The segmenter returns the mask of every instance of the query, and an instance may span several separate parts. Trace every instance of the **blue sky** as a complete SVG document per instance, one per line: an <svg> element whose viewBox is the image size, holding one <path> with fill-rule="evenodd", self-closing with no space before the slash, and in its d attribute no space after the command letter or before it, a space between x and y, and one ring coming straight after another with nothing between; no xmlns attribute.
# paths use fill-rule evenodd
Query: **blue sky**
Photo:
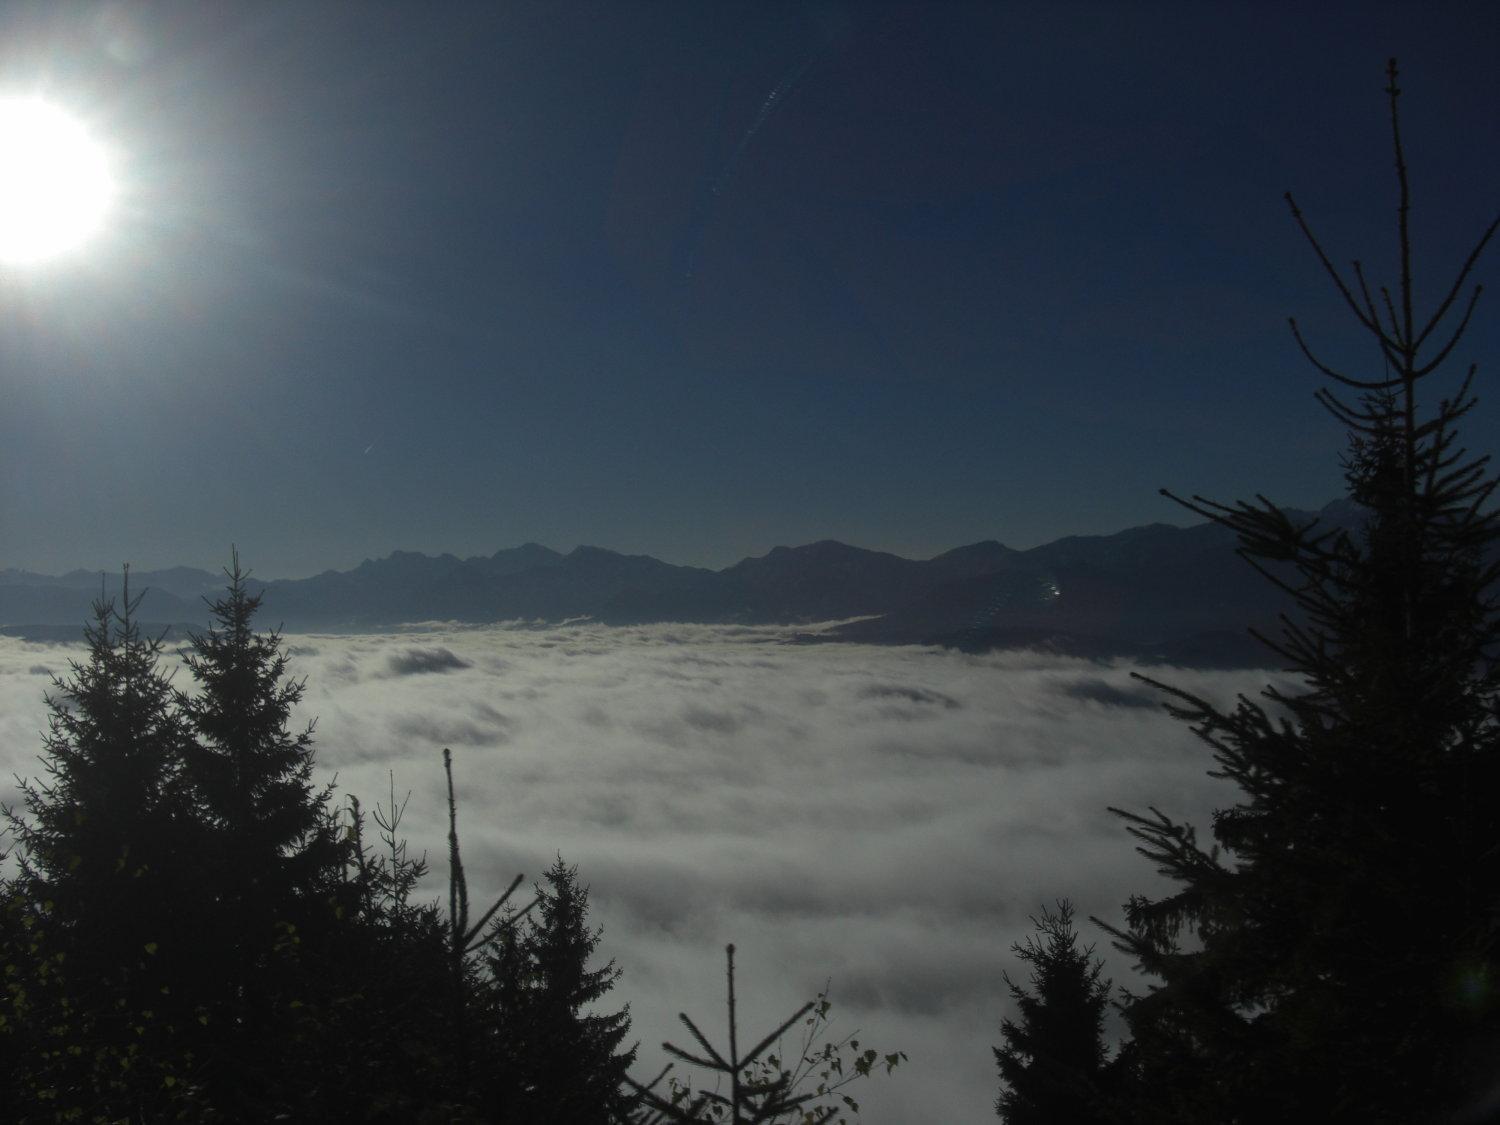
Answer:
<svg viewBox="0 0 1500 1125"><path fill-rule="evenodd" d="M1316 506L1338 494L1341 433L1310 399L1317 384L1284 327L1295 313L1330 356L1357 366L1370 359L1287 215L1281 192L1292 188L1339 262L1358 256L1389 279L1394 199L1383 94L1384 59L1400 55L1416 211L1418 302L1432 293L1500 206L1498 14L1482 5L923 4L9 5L0 13L1 88L41 92L82 117L115 154L122 199L106 231L72 259L0 275L0 564L43 569L224 563L232 542L261 577L299 576L401 549L476 555L533 539L563 550L582 542L715 567L782 545L829 537L919 557L987 537L1017 546L1181 516L1157 488ZM1494 302L1472 330L1462 358L1496 369ZM1471 447L1495 448L1500 426L1491 400L1468 427Z"/></svg>

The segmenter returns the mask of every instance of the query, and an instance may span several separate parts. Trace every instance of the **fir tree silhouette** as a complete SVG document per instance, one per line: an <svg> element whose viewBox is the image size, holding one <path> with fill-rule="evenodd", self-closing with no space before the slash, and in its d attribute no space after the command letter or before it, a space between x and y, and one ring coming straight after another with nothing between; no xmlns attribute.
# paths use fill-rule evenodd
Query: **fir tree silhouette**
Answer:
<svg viewBox="0 0 1500 1125"><path fill-rule="evenodd" d="M1103 1120L1100 1082L1107 1054L1101 1035L1112 982L1102 978L1103 965L1093 954L1093 946L1079 948L1071 903L1062 899L1054 912L1044 909L1040 917L1031 919L1038 933L1011 948L1031 968L1030 991L1004 978L1018 1010L1019 1022L1006 1019L1001 1023L1002 1045L993 1049L1003 1087L996 1104L997 1114L1009 1125L1052 1125L1065 1122L1086 1125Z"/></svg>
<svg viewBox="0 0 1500 1125"><path fill-rule="evenodd" d="M831 1004L826 990L806 1003L748 1049L742 1049L738 1016L734 944L726 945L727 1047L717 1049L687 1013L679 1013L679 1020L690 1033L701 1055L665 1041L661 1046L671 1057L714 1075L715 1085L694 1090L691 1083L671 1078L665 1091L658 1091L675 1064L670 1063L648 1084L625 1078L635 1097L628 1120L634 1125L683 1125L695 1122L714 1122L723 1125L848 1125L860 1104L845 1090L853 1083L868 1077L880 1066L889 1074L908 1059L902 1050L883 1054L861 1044L853 1035L817 1043L828 1027ZM801 1032L788 1052L784 1037L800 1024ZM846 1046L853 1054L848 1061L843 1057Z"/></svg>
<svg viewBox="0 0 1500 1125"><path fill-rule="evenodd" d="M204 921L199 946L205 953L193 991L208 1013L202 1024L212 1064L213 1100L246 1111L283 1086L290 1067L284 1051L297 1011L313 1002L325 978L318 963L337 955L339 898L348 849L335 825L328 792L313 787L312 723L296 733L289 729L292 711L302 698L303 682L288 677L288 659L277 632L259 633L253 623L262 599L249 593L237 551L233 553L224 596L209 602L214 624L205 632L192 634L184 660L197 691L177 695L176 706L193 737L186 744L183 777L198 827L196 900Z"/></svg>
<svg viewBox="0 0 1500 1125"><path fill-rule="evenodd" d="M1332 384L1316 397L1351 434L1345 480L1364 523L1355 531L1294 520L1266 499L1226 506L1194 496L1187 507L1236 531L1243 556L1289 593L1298 610L1266 644L1306 687L1239 701L1231 711L1169 686L1170 708L1212 748L1219 775L1238 786L1238 801L1214 815L1211 846L1160 811L1121 812L1141 851L1176 887L1165 895L1130 899L1124 929L1105 926L1155 983L1124 1008L1133 1035L1115 1068L1129 1108L1140 1121L1299 1121L1408 1122L1451 1118L1492 1079L1465 1063L1500 1032L1496 941L1500 902L1494 859L1500 812L1488 797L1500 782L1495 603L1497 522L1487 505L1495 485L1487 461L1458 446L1454 428L1474 406L1469 374L1444 398L1419 395L1461 341L1480 292L1463 293L1471 271L1500 222L1491 223L1429 313L1417 314L1409 222L1411 199L1400 126L1397 69L1391 60L1387 85L1398 191L1399 280L1393 289L1372 287L1360 262L1338 271L1288 194L1292 215L1365 336L1380 371L1358 378L1325 362L1308 346L1295 319L1291 329L1304 354Z"/></svg>
<svg viewBox="0 0 1500 1125"><path fill-rule="evenodd" d="M495 1089L494 1106L497 1120L546 1120L563 1125L596 1125L624 1119L631 1101L623 1091L626 1075L636 1056L636 1047L622 1048L630 1029L629 1009L604 1014L593 1009L613 987L621 972L612 960L594 969L588 966L600 943L601 930L587 925L588 888L578 883L578 871L559 857L536 887L536 908L529 919L503 918L492 929L486 960L491 977L497 1051L507 1073L506 1089Z"/></svg>
<svg viewBox="0 0 1500 1125"><path fill-rule="evenodd" d="M71 663L69 676L55 679L46 701L50 717L43 745L44 780L21 783L23 808L4 811L19 848L19 873L12 888L12 922L22 930L33 990L7 965L7 991L22 1057L13 1064L19 1107L46 1106L51 1112L116 1119L149 1113L173 1086L189 1087L195 1062L171 1015L185 998L171 989L198 957L194 904L181 902L181 862L195 841L180 769L188 734L175 710L170 680L160 667L161 639L143 636L134 615L141 596L131 597L127 567L120 606L101 596L85 634L87 657Z"/></svg>

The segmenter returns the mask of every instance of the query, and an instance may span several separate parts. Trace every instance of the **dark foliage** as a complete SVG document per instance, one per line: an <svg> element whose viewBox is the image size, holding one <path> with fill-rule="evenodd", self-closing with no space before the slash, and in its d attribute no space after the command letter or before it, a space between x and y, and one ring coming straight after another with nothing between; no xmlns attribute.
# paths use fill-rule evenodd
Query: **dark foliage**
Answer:
<svg viewBox="0 0 1500 1125"><path fill-rule="evenodd" d="M715 1048L693 1020L683 1012L678 1017L703 1053L697 1054L669 1042L661 1044L671 1057L702 1069L716 1078L716 1086L694 1090L691 1084L670 1076L671 1063L648 1085L626 1078L637 1099L630 1120L634 1125L675 1125L708 1121L725 1125L847 1125L860 1105L845 1089L882 1066L888 1075L908 1057L901 1051L883 1054L851 1037L817 1043L828 1027L831 1004L826 991L804 1005L746 1051L740 1048L733 944L725 947L728 1021L726 1048ZM789 1052L784 1039L799 1024L802 1031ZM844 1048L850 1049L853 1058L846 1063ZM665 1079L669 1082L664 1092L657 1089Z"/></svg>
<svg viewBox="0 0 1500 1125"><path fill-rule="evenodd" d="M1410 201L1392 61L1388 89L1398 187L1399 282L1373 290L1358 261L1347 275L1336 269L1289 196L1292 214L1362 330L1383 371L1356 378L1318 359L1292 321L1298 345L1333 385L1317 397L1352 435L1345 465L1349 496L1364 512L1363 529L1351 532L1291 519L1267 500L1226 506L1195 498L1187 507L1236 531L1244 557L1293 596L1299 612L1268 645L1306 686L1299 694L1268 691L1227 711L1173 688L1171 707L1212 749L1220 775L1238 786L1239 801L1214 815L1211 846L1159 811L1121 813L1144 854L1176 887L1164 896L1132 898L1115 936L1155 983L1124 1007L1132 1035L1117 1064L1121 1114L1149 1121L1278 1122L1292 1120L1391 1122L1450 1120L1492 1095L1493 1067L1475 1068L1499 1036L1496 851L1500 810L1490 798L1500 781L1495 563L1500 527L1487 505L1495 484L1485 459L1458 446L1454 427L1474 407L1469 373L1446 398L1420 394L1462 337L1480 290L1462 294L1471 270L1500 221L1488 229L1428 315L1416 314L1408 222Z"/></svg>
<svg viewBox="0 0 1500 1125"><path fill-rule="evenodd" d="M606 1015L592 1009L611 989L620 973L613 960L596 969L588 966L599 944L601 931L587 926L588 889L578 884L577 870L559 858L536 887L535 911L526 920L507 915L494 925L483 955L490 977L490 1035L501 1083L490 1082L490 1107L495 1120L531 1121L543 1119L563 1125L592 1125L624 1118L631 1102L622 1092L624 1079L637 1051L634 1046L622 1049L630 1027L628 1009Z"/></svg>
<svg viewBox="0 0 1500 1125"><path fill-rule="evenodd" d="M449 995L449 930L436 909L409 901L423 866L407 859L394 834L399 811L376 810L392 850L388 858L366 850L358 805L342 825L325 792L313 788L310 730L288 730L303 685L289 679L277 636L256 633L251 624L259 599L249 595L236 559L226 596L213 604L215 627L193 638L185 659L197 691L175 691L160 668L161 642L140 636L128 587L120 609L101 601L87 635L89 656L54 684L44 750L45 782L23 784L24 808L6 814L18 846L19 876L0 887L0 942L6 992L0 998L0 1084L7 1121L466 1120L467 1091L453 1066L452 1010L432 999Z"/></svg>
<svg viewBox="0 0 1500 1125"><path fill-rule="evenodd" d="M47 1107L49 1112L126 1117L157 1105L164 1087L191 1088L199 1061L181 1018L185 997L171 985L195 973L197 902L183 895L176 865L197 843L181 767L188 733L173 705L172 688L158 666L160 640L142 636L132 616L139 599L130 597L127 574L121 609L102 599L86 632L87 658L53 683L44 745L45 781L22 783L24 810L6 810L7 822L19 845L20 873L7 892L6 1030L13 1105Z"/></svg>
<svg viewBox="0 0 1500 1125"><path fill-rule="evenodd" d="M1031 969L1029 990L1006 978L1020 1021L1004 1020L1001 1027L1003 1044L993 1050L1003 1086L995 1108L1007 1125L1083 1125L1103 1121L1101 1079L1106 1059L1102 1025L1112 983L1102 978L1103 964L1093 956L1093 946L1079 948L1071 903L1063 899L1054 912L1043 909L1041 917L1032 919L1038 933L1012 949Z"/></svg>
<svg viewBox="0 0 1500 1125"><path fill-rule="evenodd" d="M192 637L184 657L194 691L176 691L160 669L161 641L140 636L128 587L120 608L101 600L87 634L88 655L53 685L42 782L23 784L24 807L5 814L16 843L17 876L0 883L0 1111L14 1122L318 1121L612 1125L639 1118L639 1096L627 1087L629 1013L596 1011L620 973L612 961L591 968L601 932L587 924L588 891L561 858L545 875L535 902L518 910L509 905L521 876L477 919L472 919L459 843L451 754L443 753L449 788L449 893L447 907L414 899L427 865L409 856L399 830L406 803L391 796L368 817L355 798L343 814L312 783L311 729L289 728L303 685L289 678L278 636L252 627L258 605L235 558L209 631Z"/></svg>
<svg viewBox="0 0 1500 1125"><path fill-rule="evenodd" d="M311 727L293 734L287 727L304 685L286 677L287 661L276 634L258 634L251 625L261 599L248 593L236 553L229 569L227 594L211 604L215 624L204 634L193 636L184 660L198 691L177 696L177 710L193 737L184 743L183 781L190 800L197 847L190 863L183 856L184 875L195 880L200 908L199 946L208 952L192 990L207 1018L201 1022L210 1097L215 1104L275 1109L290 1063L284 1052L326 984L325 964L339 955L339 912L350 904L343 877L348 851L335 825L328 794L313 791Z"/></svg>

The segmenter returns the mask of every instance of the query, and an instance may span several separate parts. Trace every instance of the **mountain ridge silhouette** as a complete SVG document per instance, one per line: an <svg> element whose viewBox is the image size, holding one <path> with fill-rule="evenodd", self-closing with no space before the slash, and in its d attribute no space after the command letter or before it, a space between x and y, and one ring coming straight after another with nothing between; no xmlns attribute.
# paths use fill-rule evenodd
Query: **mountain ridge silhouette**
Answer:
<svg viewBox="0 0 1500 1125"><path fill-rule="evenodd" d="M1236 556L1234 535L1213 522L1184 527L1155 522L1097 536L1069 536L1022 551L985 539L919 561L830 540L777 548L716 571L584 545L565 554L532 542L469 558L404 551L309 577L251 583L263 597L263 619L292 631L373 631L426 622L484 623L589 618L616 625L680 622L794 625L843 620L815 639L870 643L937 644L974 651L1025 646L1090 657L1124 656L1211 666L1242 666L1275 662L1246 632L1247 626L1273 630L1288 600ZM0 632L57 641L83 625L93 599L120 594L119 576L77 570L55 577L6 568L0 571ZM186 566L131 573L132 594L144 593L137 619L171 624L179 631L207 624L207 603L222 587L222 576ZM1290 512L1293 518L1339 528L1356 527L1359 512L1338 501L1317 512Z"/></svg>

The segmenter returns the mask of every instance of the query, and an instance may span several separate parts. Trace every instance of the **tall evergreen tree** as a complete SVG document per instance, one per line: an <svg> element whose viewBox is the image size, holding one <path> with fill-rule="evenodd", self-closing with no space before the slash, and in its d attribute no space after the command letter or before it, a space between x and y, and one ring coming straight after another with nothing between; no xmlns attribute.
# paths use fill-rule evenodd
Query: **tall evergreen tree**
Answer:
<svg viewBox="0 0 1500 1125"><path fill-rule="evenodd" d="M87 656L53 684L43 758L46 780L22 782L22 809L5 811L20 850L11 921L20 928L35 988L10 991L11 1015L25 1020L22 1104L61 1113L102 1114L109 1120L145 1112L171 1085L188 1085L194 1066L190 1042L184 1042L169 1014L180 998L171 987L196 954L193 905L180 896L182 858L192 852L193 836L180 778L186 732L175 711L171 686L159 663L161 640L143 636L133 614L140 601L129 594L128 569L121 603L100 599L86 633Z"/></svg>
<svg viewBox="0 0 1500 1125"><path fill-rule="evenodd" d="M1317 398L1352 434L1345 479L1362 521L1356 529L1298 522L1266 500L1225 506L1195 497L1187 507L1238 532L1243 555L1289 593L1298 609L1268 646L1306 687L1223 709L1171 687L1172 709L1213 749L1217 772L1239 787L1239 801L1214 815L1211 847L1162 812L1121 813L1144 853L1177 888L1166 895L1130 899L1124 928L1110 930L1155 983L1125 1008L1132 1035L1117 1068L1140 1120L1411 1122L1444 1118L1484 1091L1466 1065L1475 1047L1500 1034L1500 1005L1491 983L1500 978L1500 870L1495 863L1500 811L1489 797L1500 782L1495 584L1500 527L1487 505L1495 485L1487 461L1458 447L1454 427L1474 407L1469 375L1434 407L1419 394L1461 340L1480 291L1463 296L1469 274L1500 222L1492 223L1427 316L1416 313L1409 222L1410 199L1393 59L1387 88L1398 184L1399 280L1394 289L1372 288L1358 261L1347 276L1335 267L1288 194L1292 215L1368 340L1381 371L1357 378L1321 360L1291 323L1301 350L1332 383Z"/></svg>
<svg viewBox="0 0 1500 1125"><path fill-rule="evenodd" d="M130 599L127 571L123 605L117 612L112 600L95 603L93 624L86 628L87 660L71 663L71 676L56 679L46 701L49 717L43 758L47 781L22 783L25 816L14 812L8 819L21 848L22 875L37 892L46 891L58 919L96 918L106 902L120 911L116 917L133 922L142 913L136 888L174 841L170 829L181 812L180 766L186 733L174 710L171 684L159 665L161 640L142 636L133 615L140 598Z"/></svg>
<svg viewBox="0 0 1500 1125"><path fill-rule="evenodd" d="M522 924L506 917L493 928L486 958L492 981L496 1052L504 1084L493 1090L492 1115L497 1122L549 1121L562 1125L599 1125L623 1119L632 1100L621 1092L637 1048L621 1049L631 1027L627 1008L607 1015L591 1010L611 989L621 973L612 960L598 968L588 968L603 932L587 923L588 889L578 883L577 869L558 858L536 887L538 899L533 915Z"/></svg>
<svg viewBox="0 0 1500 1125"><path fill-rule="evenodd" d="M1040 918L1032 919L1038 933L1011 948L1031 969L1029 990L1005 978L1020 1019L1002 1021L1002 1045L993 1049L1003 1086L995 1108L1007 1125L1086 1125L1103 1120L1101 1082L1107 1055L1103 1037L1103 1019L1111 987L1091 946L1079 948L1071 903L1062 899L1055 912L1044 909Z"/></svg>
<svg viewBox="0 0 1500 1125"><path fill-rule="evenodd" d="M348 848L336 829L327 791L313 788L312 724L295 733L288 727L304 683L290 678L278 632L257 633L253 620L262 599L250 593L236 552L228 569L226 595L210 603L214 624L204 633L192 635L184 661L198 690L178 695L177 707L193 737L186 745L183 779L197 821L196 893L203 922L201 976L191 987L206 1011L204 1038L214 1052L215 1101L248 1109L259 1098L272 1096L286 1070L287 1005L306 1006L322 986L317 960L334 956L342 927L336 925Z"/></svg>
<svg viewBox="0 0 1500 1125"><path fill-rule="evenodd" d="M329 792L313 788L312 722L295 734L289 728L292 712L303 696L304 682L288 677L288 659L277 632L259 633L252 624L262 596L250 593L236 552L232 557L226 594L210 604L215 623L203 634L193 634L184 661L198 689L196 694L180 696L179 706L197 739L189 750L186 776L202 811L225 842L240 899L269 896L285 909L287 900L310 893L343 867L345 852L329 817Z"/></svg>

